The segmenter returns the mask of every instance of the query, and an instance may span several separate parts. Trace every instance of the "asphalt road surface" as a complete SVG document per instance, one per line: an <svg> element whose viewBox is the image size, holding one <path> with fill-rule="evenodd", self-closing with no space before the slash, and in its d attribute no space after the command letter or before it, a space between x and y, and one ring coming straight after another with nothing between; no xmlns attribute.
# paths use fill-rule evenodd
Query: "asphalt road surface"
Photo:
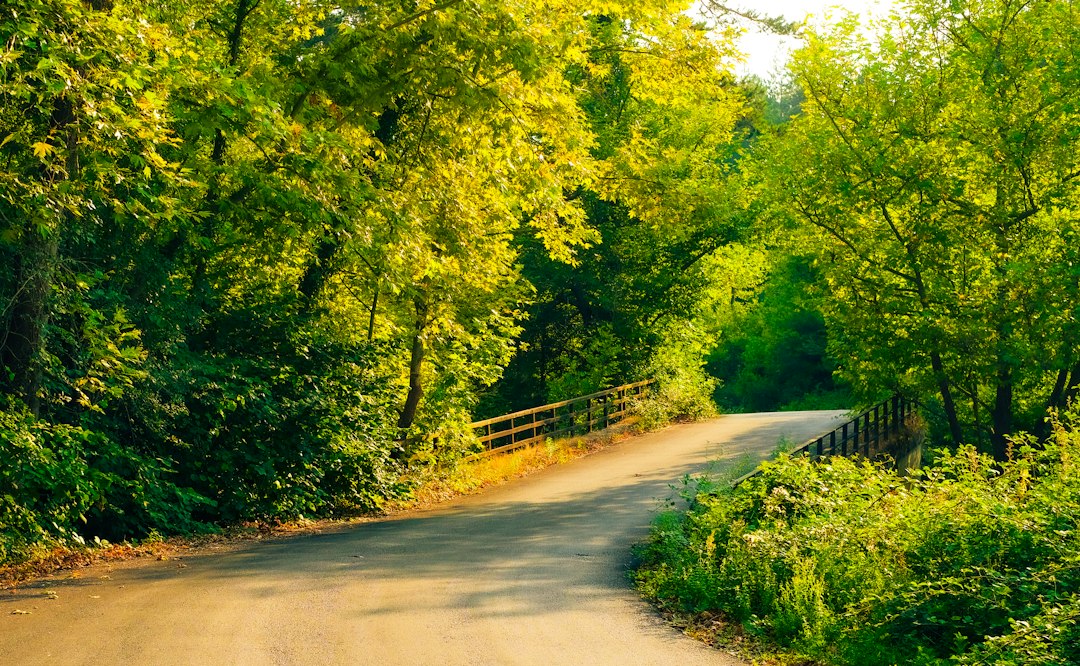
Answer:
<svg viewBox="0 0 1080 666"><path fill-rule="evenodd" d="M667 625L632 589L627 576L632 544L646 538L651 519L686 474L770 454L781 436L800 442L834 426L842 412L791 412L727 416L704 423L680 425L634 438L590 456L431 510L309 535L249 544L230 551L163 561L140 561L82 569L77 578L62 577L0 595L0 665L69 664L251 664L456 665L460 664L735 665L740 661L685 637Z"/></svg>

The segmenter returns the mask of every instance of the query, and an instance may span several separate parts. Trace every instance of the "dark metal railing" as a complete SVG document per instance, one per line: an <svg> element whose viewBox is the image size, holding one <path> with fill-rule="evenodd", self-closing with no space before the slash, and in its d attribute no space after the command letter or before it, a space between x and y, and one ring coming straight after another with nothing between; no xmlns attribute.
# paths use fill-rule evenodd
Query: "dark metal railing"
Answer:
<svg viewBox="0 0 1080 666"><path fill-rule="evenodd" d="M914 412L914 402L906 397L897 395L869 408L830 432L810 439L791 451L791 455L805 453L813 459L836 455L847 456L861 455L868 458L878 453L881 446L888 442L898 434L906 421ZM761 472L759 467L751 472L737 479L733 485L738 485Z"/></svg>

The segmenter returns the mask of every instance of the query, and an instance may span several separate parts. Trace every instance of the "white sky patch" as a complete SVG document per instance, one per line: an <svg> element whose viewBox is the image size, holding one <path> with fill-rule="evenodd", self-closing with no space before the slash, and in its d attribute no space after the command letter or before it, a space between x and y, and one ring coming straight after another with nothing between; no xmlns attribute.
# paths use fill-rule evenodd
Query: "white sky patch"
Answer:
<svg viewBox="0 0 1080 666"><path fill-rule="evenodd" d="M864 18L885 16L895 6L892 0L727 0L730 6L749 9L767 16L781 16L790 21L801 22L810 17L812 23L827 21L830 14L843 15L843 9L859 14ZM746 31L738 42L738 47L745 55L745 61L734 65L736 76L755 75L765 80L777 77L783 70L792 52L800 46L800 40L790 36L782 36L771 33L754 24L748 23Z"/></svg>

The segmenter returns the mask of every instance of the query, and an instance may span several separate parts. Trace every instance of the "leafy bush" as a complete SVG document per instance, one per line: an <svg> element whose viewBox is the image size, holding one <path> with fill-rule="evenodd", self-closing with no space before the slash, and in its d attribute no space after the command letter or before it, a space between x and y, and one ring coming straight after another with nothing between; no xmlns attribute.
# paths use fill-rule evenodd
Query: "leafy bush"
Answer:
<svg viewBox="0 0 1080 666"><path fill-rule="evenodd" d="M12 398L0 404L0 535L0 563L23 559L52 546L77 546L98 537L112 541L148 535L187 533L242 520L272 521L376 509L387 499L403 496L410 489L402 479L406 453L395 441L394 412L387 406L393 391L377 370L378 350L311 343L304 345L279 345L269 362L270 349L250 345L255 354L188 354L146 364L145 376L117 387L111 376L102 375L102 390L87 389L70 400L86 398L94 406L75 424L34 416L22 402ZM72 339L72 350L83 341Z"/></svg>
<svg viewBox="0 0 1080 666"><path fill-rule="evenodd" d="M660 517L635 578L645 594L688 611L718 610L753 633L803 656L830 664L1080 664L1080 476L1080 433L1075 416L1065 424L1055 423L1055 437L1043 447L1026 437L1015 440L1013 460L1000 464L968 447L941 454L936 465L904 480L883 466L840 458L820 463L783 455L735 490L699 495L690 512Z"/></svg>
<svg viewBox="0 0 1080 666"><path fill-rule="evenodd" d="M718 381L705 372L700 351L677 340L669 342L656 351L648 367L648 375L657 381L642 398L636 401L632 408L639 417L639 422L645 430L660 427L677 420L696 420L716 415L717 411L712 395Z"/></svg>
<svg viewBox="0 0 1080 666"><path fill-rule="evenodd" d="M401 452L395 448L393 414L387 403L390 391L377 369L377 351L313 342L301 345L283 339L271 349L276 358L265 360L272 351L252 344L252 350L264 354L196 355L175 359L151 372L153 382L146 392L135 396L132 412L140 416L139 431L156 446L159 455L176 461L181 482L214 500L199 517L216 522L246 520L288 520L351 510L372 510L386 498L400 495Z"/></svg>
<svg viewBox="0 0 1080 666"><path fill-rule="evenodd" d="M196 492L175 485L172 473L161 460L139 455L122 447L102 433L75 426L49 423L36 418L26 410L10 404L0 406L0 458L6 463L0 467L0 562L20 559L43 547L54 545L78 545L93 537L113 538L145 533L157 529L191 531L199 526L192 518L193 510L210 502Z"/></svg>

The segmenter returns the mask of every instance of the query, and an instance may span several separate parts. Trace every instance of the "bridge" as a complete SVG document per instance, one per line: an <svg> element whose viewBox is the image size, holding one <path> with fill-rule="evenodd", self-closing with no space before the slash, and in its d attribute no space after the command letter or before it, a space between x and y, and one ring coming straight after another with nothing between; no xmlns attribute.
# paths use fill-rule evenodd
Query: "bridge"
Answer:
<svg viewBox="0 0 1080 666"><path fill-rule="evenodd" d="M175 560L102 564L0 595L0 663L37 664L145 663L164 664L553 664L739 664L737 660L680 635L634 594L626 576L633 544L647 535L651 518L685 475L768 457L782 436L804 442L843 423L845 412L792 412L725 416L705 422L678 425L627 440L590 456L479 495L463 498L432 510L322 530L313 534L194 553Z"/></svg>

